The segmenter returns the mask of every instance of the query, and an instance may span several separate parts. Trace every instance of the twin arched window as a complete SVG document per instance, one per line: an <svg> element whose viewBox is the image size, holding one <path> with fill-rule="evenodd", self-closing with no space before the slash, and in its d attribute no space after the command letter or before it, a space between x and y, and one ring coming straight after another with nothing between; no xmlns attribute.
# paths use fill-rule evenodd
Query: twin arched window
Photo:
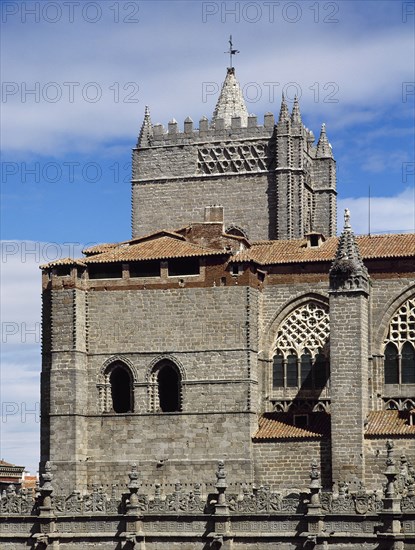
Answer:
<svg viewBox="0 0 415 550"><path fill-rule="evenodd" d="M385 384L415 384L415 299L409 299L401 306L392 318L389 327L384 349L384 380Z"/></svg>
<svg viewBox="0 0 415 550"><path fill-rule="evenodd" d="M134 412L133 374L130 367L122 361L117 360L109 364L103 373L104 378L103 383L98 383L100 407L102 412L114 412L120 414ZM154 412L180 412L182 408L182 376L179 367L172 361L163 359L152 368L149 381L150 401L150 410Z"/></svg>

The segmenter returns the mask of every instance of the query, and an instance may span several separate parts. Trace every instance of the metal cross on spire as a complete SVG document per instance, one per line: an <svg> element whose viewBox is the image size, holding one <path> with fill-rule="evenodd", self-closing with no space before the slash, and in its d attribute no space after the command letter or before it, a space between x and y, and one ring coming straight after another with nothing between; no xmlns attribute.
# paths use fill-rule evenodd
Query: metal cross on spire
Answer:
<svg viewBox="0 0 415 550"><path fill-rule="evenodd" d="M239 50L233 48L232 37L232 35L230 35L229 42L229 50L226 52L223 53L228 53L230 56L230 68L233 68L233 63L232 56L238 53L240 53Z"/></svg>

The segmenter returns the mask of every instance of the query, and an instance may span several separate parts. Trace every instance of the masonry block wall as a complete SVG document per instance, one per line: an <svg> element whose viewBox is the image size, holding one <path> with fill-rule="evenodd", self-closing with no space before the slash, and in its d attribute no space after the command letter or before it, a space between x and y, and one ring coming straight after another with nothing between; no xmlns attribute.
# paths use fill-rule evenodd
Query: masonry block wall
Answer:
<svg viewBox="0 0 415 550"><path fill-rule="evenodd" d="M88 405L87 386L86 325L86 313L85 292L78 289L63 289L46 292L44 296L44 322L49 320L49 325L44 327L47 335L43 342L44 367L42 374L42 403L41 445L41 461L53 459L56 467L65 472L67 484L73 488L84 482L83 472L87 453L87 432L86 417Z"/></svg>
<svg viewBox="0 0 415 550"><path fill-rule="evenodd" d="M110 479L124 483L131 463L138 461L140 465L140 478L149 481L211 481L217 459L226 459L231 481L242 478L249 483L252 479L251 434L255 428L257 395L258 291L245 287L214 288L199 289L84 291L78 290L52 290L53 331L57 333L52 339L52 364L49 383L44 372L45 393L51 396L50 414L44 418L44 430L50 429L50 449L44 449L44 454L55 466L71 473L67 476L60 476L60 482L65 481L67 490ZM98 387L103 366L119 359L127 361L133 372L134 384L134 412L130 414L102 413ZM151 409L149 376L153 365L166 357L182 368L182 413L157 413ZM82 331L87 354L76 349L76 341Z"/></svg>
<svg viewBox="0 0 415 550"><path fill-rule="evenodd" d="M253 447L254 453L254 461L255 483L259 486L268 485L282 491L306 491L309 485L309 473L311 460L316 460L321 470L321 479L322 487L326 490L331 490L332 486L331 467L331 454L330 439L298 440L294 439L289 441L283 440L264 442L255 442ZM298 451L301 445L301 452Z"/></svg>

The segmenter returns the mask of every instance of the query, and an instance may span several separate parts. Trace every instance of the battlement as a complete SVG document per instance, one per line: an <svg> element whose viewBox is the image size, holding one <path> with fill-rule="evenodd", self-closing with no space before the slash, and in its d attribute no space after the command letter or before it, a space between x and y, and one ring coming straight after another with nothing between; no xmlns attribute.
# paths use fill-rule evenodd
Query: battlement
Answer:
<svg viewBox="0 0 415 550"><path fill-rule="evenodd" d="M210 125L207 117L202 117L199 122L199 127L195 129L193 120L189 117L186 118L181 129L177 121L173 118L168 124L167 129L161 124L152 125L150 135L143 136L140 134L137 144L137 148L152 147L174 145L181 145L228 140L235 140L255 138L271 138L274 132L275 120L274 114L269 112L264 114L263 124L259 124L256 115L249 115L248 118L247 126L242 126L242 121L241 117L232 117L231 127L226 127L224 119L216 119L214 127L211 123Z"/></svg>
<svg viewBox="0 0 415 550"><path fill-rule="evenodd" d="M252 114L248 116L246 126L242 125L242 117L232 117L230 127L226 126L225 119L217 118L214 124L209 122L208 118L204 116L199 120L199 126L195 128L193 120L189 117L185 119L182 128L174 118L168 123L167 128L162 124L150 125L144 135L141 131L137 141L136 149L141 149L151 147L186 145L219 141L246 140L260 138L271 139L275 133L302 137L307 143L309 148L313 145L315 138L313 133L301 123L290 120L277 124L273 113L265 112L263 119L263 124L259 123L256 115Z"/></svg>

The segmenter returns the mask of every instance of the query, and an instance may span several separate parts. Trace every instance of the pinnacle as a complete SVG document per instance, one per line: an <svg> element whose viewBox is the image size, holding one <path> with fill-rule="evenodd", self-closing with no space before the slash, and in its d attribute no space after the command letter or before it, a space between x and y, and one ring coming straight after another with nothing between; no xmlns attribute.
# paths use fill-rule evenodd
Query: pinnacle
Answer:
<svg viewBox="0 0 415 550"><path fill-rule="evenodd" d="M279 122L281 122L290 120L290 116L287 104L285 100L285 97L283 92L282 97L282 98L279 116Z"/></svg>
<svg viewBox="0 0 415 550"><path fill-rule="evenodd" d="M302 122L300 109L298 99L295 95L294 102L291 117L292 122L295 123L300 123Z"/></svg>
<svg viewBox="0 0 415 550"><path fill-rule="evenodd" d="M150 145L153 134L153 129L151 121L149 106L145 106L145 113L138 140L138 146L143 146L145 147Z"/></svg>
<svg viewBox="0 0 415 550"><path fill-rule="evenodd" d="M333 158L332 149L330 144L327 138L326 131L326 127L323 122L319 139L317 146L317 150L316 157L319 158Z"/></svg>
<svg viewBox="0 0 415 550"><path fill-rule="evenodd" d="M247 124L248 112L246 106L239 83L236 78L234 68L227 68L227 74L221 90L220 94L212 119L212 127L214 127L216 120L220 119L224 120L225 127L231 127L231 122L233 117L241 117L241 126L246 128Z"/></svg>
<svg viewBox="0 0 415 550"><path fill-rule="evenodd" d="M367 290L369 276L360 254L350 222L350 211L346 207L344 215L344 228L340 237L336 255L330 270L330 288L333 290Z"/></svg>

